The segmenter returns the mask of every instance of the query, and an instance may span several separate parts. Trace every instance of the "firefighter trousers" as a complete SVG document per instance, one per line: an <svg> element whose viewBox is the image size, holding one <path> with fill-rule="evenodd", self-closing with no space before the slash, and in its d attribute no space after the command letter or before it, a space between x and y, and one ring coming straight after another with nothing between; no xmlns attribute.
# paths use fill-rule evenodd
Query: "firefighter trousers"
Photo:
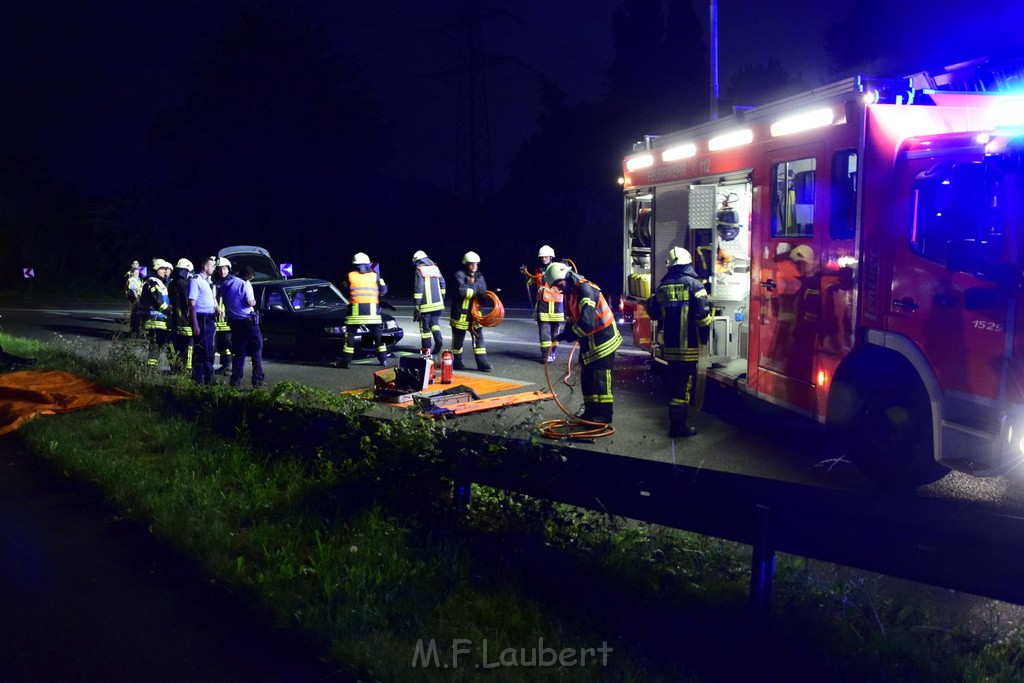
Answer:
<svg viewBox="0 0 1024 683"><path fill-rule="evenodd" d="M612 419L613 399L613 385L612 374L615 356L614 352L608 355L583 364L581 371L581 387L584 399L584 419L611 423Z"/></svg>
<svg viewBox="0 0 1024 683"><path fill-rule="evenodd" d="M421 348L424 353L430 352L433 355L438 355L441 351L443 347L443 340L439 320L440 322L441 311L435 311L426 313L420 313L420 326ZM431 339L433 342L433 347L431 351Z"/></svg>

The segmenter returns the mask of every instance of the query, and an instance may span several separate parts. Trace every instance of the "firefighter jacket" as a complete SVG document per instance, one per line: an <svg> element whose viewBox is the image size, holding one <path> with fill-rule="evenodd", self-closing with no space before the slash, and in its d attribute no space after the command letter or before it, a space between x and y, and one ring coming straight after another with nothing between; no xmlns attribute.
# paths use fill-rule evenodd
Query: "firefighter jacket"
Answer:
<svg viewBox="0 0 1024 683"><path fill-rule="evenodd" d="M167 287L172 311L172 323L177 334L184 336L192 336L192 329L188 303L188 287L190 278L188 269L175 269L170 282Z"/></svg>
<svg viewBox="0 0 1024 683"><path fill-rule="evenodd" d="M129 276L126 281L125 289L125 293L127 301L134 306L138 303L141 295L143 284L142 279L137 276Z"/></svg>
<svg viewBox="0 0 1024 683"><path fill-rule="evenodd" d="M478 295L482 295L487 289L484 277L479 270L473 275L462 269L456 273L456 293L452 303L451 314L451 324L453 328L461 330L469 330L472 321L471 308L474 300Z"/></svg>
<svg viewBox="0 0 1024 683"><path fill-rule="evenodd" d="M559 288L552 285L543 284L543 279L538 287L535 299L535 319L539 322L563 322L565 319L564 308L564 297L562 292Z"/></svg>
<svg viewBox="0 0 1024 683"><path fill-rule="evenodd" d="M444 297L446 293L446 283L439 269L429 257L417 261L415 265L414 292L414 308L422 313L428 313L443 310L444 306Z"/></svg>
<svg viewBox="0 0 1024 683"><path fill-rule="evenodd" d="M652 320L661 321L660 329L663 333L663 351L665 360L697 362L698 358L699 344L706 343L713 317L712 308L705 289L692 265L677 265L670 267L647 303L647 312Z"/></svg>
<svg viewBox="0 0 1024 683"><path fill-rule="evenodd" d="M168 325L171 309L167 286L159 277L153 276L147 279L143 287L138 307L138 313L145 322L143 327L147 330L166 330L170 329Z"/></svg>
<svg viewBox="0 0 1024 683"><path fill-rule="evenodd" d="M220 333L227 333L231 331L227 321L226 314L226 309L224 303L223 294L221 290L221 285L224 280L216 280L214 284L214 293L216 301L215 326L215 332Z"/></svg>
<svg viewBox="0 0 1024 683"><path fill-rule="evenodd" d="M588 281L570 274L567 280L572 287L568 295L568 314L572 324L558 336L559 340L569 341L579 339L581 347L581 360L585 365L614 353L622 343L622 338L615 323L614 314L599 287Z"/></svg>
<svg viewBox="0 0 1024 683"><path fill-rule="evenodd" d="M382 321L379 304L380 299L387 291L387 285L370 264L361 264L348 273L348 288L350 303L350 311L346 319L346 325L380 325Z"/></svg>

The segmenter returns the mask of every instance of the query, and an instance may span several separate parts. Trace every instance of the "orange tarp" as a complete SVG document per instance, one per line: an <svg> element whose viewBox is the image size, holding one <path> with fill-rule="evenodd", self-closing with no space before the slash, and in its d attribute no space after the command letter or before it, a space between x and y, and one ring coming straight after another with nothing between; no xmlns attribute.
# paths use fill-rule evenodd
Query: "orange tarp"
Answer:
<svg viewBox="0 0 1024 683"><path fill-rule="evenodd" d="M66 372L54 370L27 370L0 375L0 435L13 431L26 422L40 415L49 415L136 397L119 389L104 386Z"/></svg>

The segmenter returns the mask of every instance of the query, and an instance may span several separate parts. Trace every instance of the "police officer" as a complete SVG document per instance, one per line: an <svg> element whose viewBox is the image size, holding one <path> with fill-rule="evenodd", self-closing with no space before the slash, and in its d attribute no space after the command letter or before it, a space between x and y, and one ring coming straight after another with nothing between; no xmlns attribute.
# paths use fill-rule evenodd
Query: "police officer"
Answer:
<svg viewBox="0 0 1024 683"><path fill-rule="evenodd" d="M479 268L480 257L476 252L470 251L463 256L464 269L457 272L455 277L456 285L456 294L453 299L451 311L453 369L459 370L464 369L462 354L466 331L470 332L478 370L489 373L492 368L486 356L486 349L484 345L483 327L472 317L471 310L473 302L487 290L485 279Z"/></svg>
<svg viewBox="0 0 1024 683"><path fill-rule="evenodd" d="M251 357L252 363L251 381L254 388L262 387L265 379L262 363L263 340L255 307L256 303L251 283L256 271L249 265L242 266L241 277L230 275L221 283L221 288L233 345L232 351L233 361L230 383L232 387L241 388L241 381L244 374L246 357ZM230 268L230 263L224 258L220 262Z"/></svg>
<svg viewBox="0 0 1024 683"><path fill-rule="evenodd" d="M216 260L214 257L208 257L202 263L196 276L189 281L188 298L190 320L195 356L192 369L192 379L199 384L209 384L213 382L214 368L213 364L214 348L215 322L217 307L212 278Z"/></svg>
<svg viewBox="0 0 1024 683"><path fill-rule="evenodd" d="M342 358L338 366L342 368L348 368L354 354L356 341L362 338L357 336L360 325L365 325L373 335L378 362L382 366L387 366L386 347L382 340L382 319L379 306L380 298L387 293L387 284L374 269L366 253L360 252L354 255L352 262L353 268L348 274L347 285L350 303L350 311L346 318L346 332Z"/></svg>
<svg viewBox="0 0 1024 683"><path fill-rule="evenodd" d="M189 373L192 368L193 344L193 332L189 310L188 297L189 283L194 268L192 262L185 258L181 258L177 263L172 274L168 289L172 310L172 314L174 341L174 347L177 358L176 363L178 369Z"/></svg>
<svg viewBox="0 0 1024 683"><path fill-rule="evenodd" d="M446 283L438 267L427 255L424 251L420 250L413 253L412 260L415 267L414 288L414 318L420 322L421 350L422 355L432 355L436 358L442 349L443 341L439 322L444 306L444 297L446 293ZM431 349L431 338L434 342Z"/></svg>
<svg viewBox="0 0 1024 683"><path fill-rule="evenodd" d="M528 285L536 286L536 293L534 297L534 311L539 330L541 363L555 362L558 343L556 339L561 323L565 321L563 295L561 290L545 283L544 276L545 269L555 259L555 251L548 245L543 245L538 252L538 264L531 273L524 264L519 271L528 277Z"/></svg>
<svg viewBox="0 0 1024 683"><path fill-rule="evenodd" d="M692 265L691 253L682 247L675 247L669 251L667 262L668 269L646 306L650 319L661 322L659 328L663 336L663 351L667 366L667 379L670 390L669 413L669 437L688 437L696 434L696 428L687 425L688 410L692 402L698 363L699 345L708 341L713 314L705 289Z"/></svg>
<svg viewBox="0 0 1024 683"><path fill-rule="evenodd" d="M153 259L153 273L146 281L143 286L138 308L138 314L143 323L142 327L149 340L149 348L147 366L154 371L158 368L161 351L166 350L173 351L170 347L173 333L170 326L171 307L166 283L173 268L170 263L162 259Z"/></svg>
<svg viewBox="0 0 1024 683"><path fill-rule="evenodd" d="M567 264L555 262L549 265L545 272L545 281L560 290L565 297L566 307L569 320L557 340L569 342L579 340L581 348L581 381L584 398L584 411L581 416L583 420L601 423L611 423L613 416L613 397L612 374L615 350L623 343L612 310L599 287L572 270Z"/></svg>

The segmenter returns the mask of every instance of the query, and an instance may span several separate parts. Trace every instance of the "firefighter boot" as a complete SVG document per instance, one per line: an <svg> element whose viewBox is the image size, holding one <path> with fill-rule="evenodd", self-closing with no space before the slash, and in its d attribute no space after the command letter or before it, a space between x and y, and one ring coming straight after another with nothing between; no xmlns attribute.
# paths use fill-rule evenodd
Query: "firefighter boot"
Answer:
<svg viewBox="0 0 1024 683"><path fill-rule="evenodd" d="M215 374L224 376L225 375L230 375L232 367L232 357L221 354L221 363L220 367L216 370Z"/></svg>
<svg viewBox="0 0 1024 683"><path fill-rule="evenodd" d="M682 406L669 406L669 416L670 426L668 435L672 438L694 436L697 432L695 428L686 424L688 412L688 407L684 405Z"/></svg>
<svg viewBox="0 0 1024 683"><path fill-rule="evenodd" d="M464 366L461 353L453 353L453 370L465 370Z"/></svg>
<svg viewBox="0 0 1024 683"><path fill-rule="evenodd" d="M485 354L480 354L476 356L477 368L480 372L492 372L492 367L487 358Z"/></svg>
<svg viewBox="0 0 1024 683"><path fill-rule="evenodd" d="M346 369L350 367L351 360L353 355L348 353L343 353L341 359L337 362L336 367L343 369Z"/></svg>

